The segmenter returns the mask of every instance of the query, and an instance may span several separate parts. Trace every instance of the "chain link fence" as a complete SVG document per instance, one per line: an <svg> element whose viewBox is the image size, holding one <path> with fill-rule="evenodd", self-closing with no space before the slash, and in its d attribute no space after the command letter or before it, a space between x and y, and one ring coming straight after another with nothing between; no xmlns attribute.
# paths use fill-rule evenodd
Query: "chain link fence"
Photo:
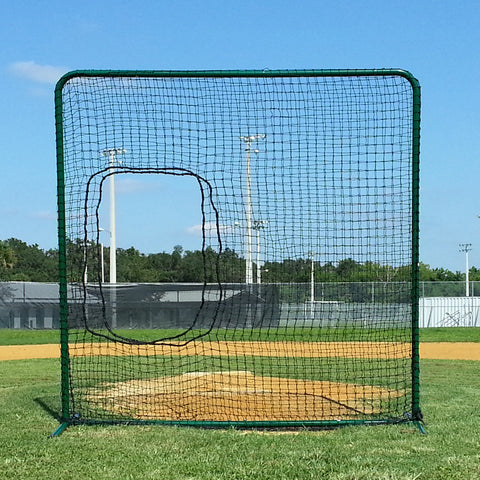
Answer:
<svg viewBox="0 0 480 480"><path fill-rule="evenodd" d="M224 285L224 298L225 305L236 296L235 308L243 308L245 315L234 312L235 318L244 317L252 326L269 327L295 325L335 327L348 326L382 328L384 318L391 318L394 311L400 328L406 326L410 318L410 283L380 282L320 283L314 285L313 292L311 284L241 285ZM182 328L189 323L202 302L207 302L203 312L208 315L214 303L218 301L217 286L210 286L205 290L202 284L153 284L145 285L129 284L116 287L115 305L109 300L112 296L106 295L106 308L115 308L116 328ZM58 284L52 283L14 282L0 282L0 328L23 329L57 329L60 324ZM480 282L469 282L470 297L465 297L466 287L465 282L420 282L420 327L480 326ZM94 316L99 304L98 295L88 287L84 303ZM229 309L224 307L220 327L228 328ZM82 298L74 289L82 289L82 285L70 285L71 293L70 298ZM75 318L76 309L84 308L82 304L71 305L71 318ZM255 302L249 300L253 294Z"/></svg>

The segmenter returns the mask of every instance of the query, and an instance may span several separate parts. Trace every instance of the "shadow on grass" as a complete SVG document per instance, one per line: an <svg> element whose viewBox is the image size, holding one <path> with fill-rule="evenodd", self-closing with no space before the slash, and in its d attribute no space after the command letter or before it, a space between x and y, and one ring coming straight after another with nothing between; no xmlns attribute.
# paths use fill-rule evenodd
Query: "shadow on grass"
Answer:
<svg viewBox="0 0 480 480"><path fill-rule="evenodd" d="M56 420L60 422L61 420L61 410L59 402L55 397L38 397L34 399L35 403L41 407L46 413Z"/></svg>

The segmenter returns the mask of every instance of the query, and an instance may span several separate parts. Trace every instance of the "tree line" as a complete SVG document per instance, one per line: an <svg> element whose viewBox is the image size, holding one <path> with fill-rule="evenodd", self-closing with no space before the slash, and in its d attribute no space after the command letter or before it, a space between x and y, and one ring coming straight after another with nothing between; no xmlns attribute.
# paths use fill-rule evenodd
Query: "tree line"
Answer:
<svg viewBox="0 0 480 480"><path fill-rule="evenodd" d="M245 281L245 259L235 251L227 248L219 254L208 246L204 251L194 250L185 250L177 244L171 253L164 252L148 254L142 253L133 247L126 249L117 248L117 282L126 282L216 282L241 283ZM36 244L30 245L16 238L0 241L0 281L57 282L59 277L58 271L59 259L58 249L44 250ZM388 282L409 280L410 272L409 267L393 267L370 262L361 263L347 257L335 264L314 262L315 282ZM310 283L312 270L311 258L299 258L297 259L286 259L280 262L266 262L262 267L261 275L263 283L276 282ZM67 254L69 258L69 264L74 266L67 272L71 281L81 281L85 262L85 250L81 241L67 243ZM420 281L465 281L465 274L442 268L433 268L421 262L420 267ZM87 249L87 275L89 280L95 282L99 280L101 275L100 246L90 243ZM109 248L104 246L104 280L108 283L109 259ZM471 281L480 281L480 270L472 266L469 273Z"/></svg>

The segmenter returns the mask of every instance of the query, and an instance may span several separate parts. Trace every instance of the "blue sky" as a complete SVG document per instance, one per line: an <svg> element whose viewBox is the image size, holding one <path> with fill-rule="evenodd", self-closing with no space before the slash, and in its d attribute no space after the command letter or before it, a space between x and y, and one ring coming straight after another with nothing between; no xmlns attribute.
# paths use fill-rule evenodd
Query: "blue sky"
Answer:
<svg viewBox="0 0 480 480"><path fill-rule="evenodd" d="M439 1L383 1L379 0L353 1L276 1L246 0L242 2L205 0L201 1L171 0L62 2L55 0L19 0L0 4L0 66L1 118L0 239L15 237L48 249L56 246L56 185L53 94L55 82L66 71L77 69L239 69L402 68L410 71L419 79L422 89L421 173L421 260L432 266L464 271L464 254L459 252L459 243L472 242L471 263L480 267L480 200L477 186L480 176L480 7L475 0ZM118 191L120 207L124 195L136 189L133 181L127 179ZM118 246L128 248L131 238L119 236ZM185 224L182 228L191 228L192 249L195 245L193 226ZM163 250L170 251L173 246L166 240Z"/></svg>

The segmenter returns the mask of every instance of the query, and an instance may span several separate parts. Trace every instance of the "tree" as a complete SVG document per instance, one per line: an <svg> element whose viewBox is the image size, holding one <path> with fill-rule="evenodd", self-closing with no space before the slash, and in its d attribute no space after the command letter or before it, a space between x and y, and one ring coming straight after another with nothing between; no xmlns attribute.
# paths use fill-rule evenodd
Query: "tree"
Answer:
<svg viewBox="0 0 480 480"><path fill-rule="evenodd" d="M245 283L245 259L232 249L227 248L219 253L208 245L204 250L185 251L181 245L175 245L171 253L161 253L145 254L132 247L125 249L117 249L118 280L122 282L138 282L153 283L174 282ZM58 249L43 250L36 244L30 245L18 239L11 238L7 240L0 240L0 281L24 281L58 282ZM315 283L357 283L380 282L386 284L394 282L409 282L411 278L411 265L394 266L372 262L359 262L351 258L341 259L337 264L329 262L322 265L319 261L314 263ZM88 266L88 281L99 281L101 274L101 246L93 241L88 242L86 248L83 239L68 240L66 245L68 268L67 277L69 282L81 282L83 278L85 262ZM309 285L311 278L312 258L308 256L304 258L284 259L280 261L266 261L262 268L262 282L301 284ZM421 262L419 266L420 280L424 282L435 282L429 285L428 295L434 296L443 292L447 286L445 282L461 282L466 277L460 272L453 272L444 268L433 268ZM480 281L480 269L472 266L470 270L470 281ZM366 287L358 286L350 287L348 295L363 295ZM104 253L106 280L108 281L108 269L109 249L105 246ZM295 287L290 296L294 298L299 295ZM325 285L324 296L328 297L328 289ZM458 289L460 296L463 287L460 283ZM335 286L335 293L338 297L338 290Z"/></svg>
<svg viewBox="0 0 480 480"><path fill-rule="evenodd" d="M142 282L146 283L155 281L148 266L147 258L132 246L127 249L117 249L117 269L118 281L123 282Z"/></svg>
<svg viewBox="0 0 480 480"><path fill-rule="evenodd" d="M178 273L173 265L173 260L172 255L164 252L162 253L157 253L148 255L147 261L155 282L173 282L177 281Z"/></svg>
<svg viewBox="0 0 480 480"><path fill-rule="evenodd" d="M2 243L3 247L3 252L7 251L9 260L5 258L5 262L10 272L8 280L26 281L49 282L57 281L58 275L58 256L51 251L48 253L41 249L37 244L29 245L22 241L14 238L10 238Z"/></svg>
<svg viewBox="0 0 480 480"><path fill-rule="evenodd" d="M472 281L480 281L480 269L475 268L477 267L472 266L469 270L469 279Z"/></svg>
<svg viewBox="0 0 480 480"><path fill-rule="evenodd" d="M6 242L0 241L0 281L7 281L16 262L16 258L12 249L12 248L7 245Z"/></svg>
<svg viewBox="0 0 480 480"><path fill-rule="evenodd" d="M338 264L336 271L338 278L342 281L355 281L361 269L361 266L362 265L350 258L346 258L348 259L341 260Z"/></svg>
<svg viewBox="0 0 480 480"><path fill-rule="evenodd" d="M419 272L420 280L423 281L432 281L436 280L436 276L434 272L431 269L429 265L425 264L421 261L419 264Z"/></svg>
<svg viewBox="0 0 480 480"><path fill-rule="evenodd" d="M227 283L242 283L244 280L246 267L245 260L239 257L237 253L231 249L227 248L219 254L220 281ZM264 273L266 269L264 265L263 269Z"/></svg>

